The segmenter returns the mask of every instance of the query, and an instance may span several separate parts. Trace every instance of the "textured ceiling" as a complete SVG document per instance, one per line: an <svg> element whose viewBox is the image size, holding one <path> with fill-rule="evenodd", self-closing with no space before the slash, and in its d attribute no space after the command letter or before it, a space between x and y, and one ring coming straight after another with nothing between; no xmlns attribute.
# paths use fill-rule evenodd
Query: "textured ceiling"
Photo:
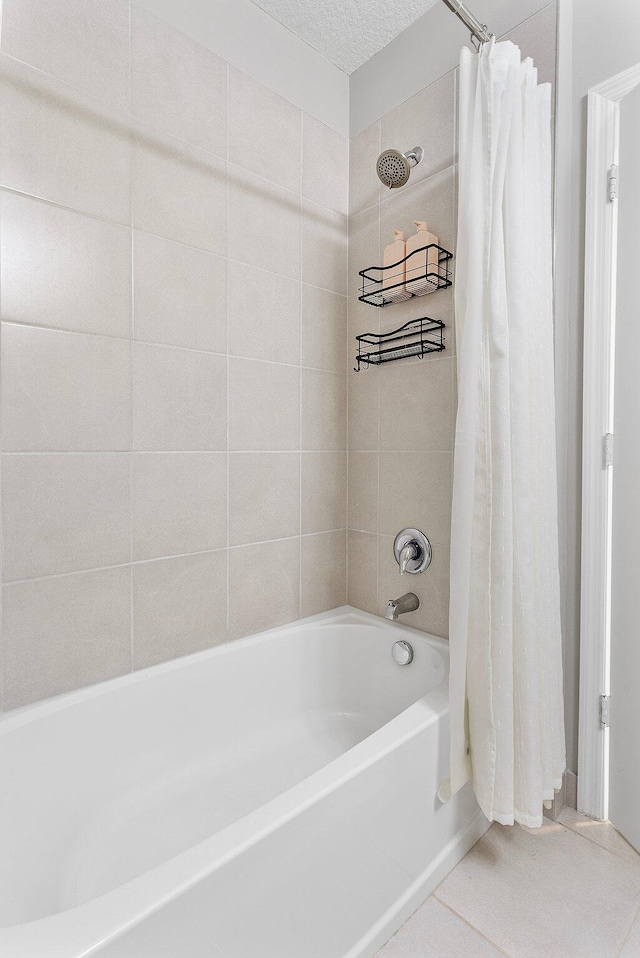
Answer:
<svg viewBox="0 0 640 958"><path fill-rule="evenodd" d="M255 3L349 75L385 46L439 0L254 0Z"/></svg>

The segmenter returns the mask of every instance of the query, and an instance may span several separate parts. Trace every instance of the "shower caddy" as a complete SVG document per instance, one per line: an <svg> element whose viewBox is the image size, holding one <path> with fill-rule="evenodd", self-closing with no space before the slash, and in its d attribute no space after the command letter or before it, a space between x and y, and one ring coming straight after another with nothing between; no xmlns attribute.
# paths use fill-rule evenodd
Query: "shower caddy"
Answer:
<svg viewBox="0 0 640 958"><path fill-rule="evenodd" d="M358 272L362 280L358 300L373 306L383 307L435 292L436 290L452 286L451 272L446 263L454 257L451 252L435 244L431 244L415 250L399 261L386 267L372 266ZM443 337L444 322L426 316L410 321L386 334L366 333L356 336L358 344L355 371L360 371L363 366L378 365L396 360L417 357L421 358L428 353L443 351L445 347ZM411 275L411 280L386 285L384 278L385 273L410 261L420 254L425 265L423 271L418 272L417 268L408 264L405 271ZM437 272L429 264L428 251L435 249L438 253Z"/></svg>
<svg viewBox="0 0 640 958"><path fill-rule="evenodd" d="M414 250L396 263L385 266L371 266L359 271L359 275L362 279L358 300L377 307L383 307L405 301L411 298L432 293L439 289L452 286L451 272L446 264L453 258L453 254L434 243ZM406 274L411 273L411 279L405 284L404 278L400 283L385 284L384 277L389 271L406 263ZM428 265L428 252L435 249L438 253L438 266L436 272ZM425 263L422 270L411 264L421 262L414 257L421 256Z"/></svg>
<svg viewBox="0 0 640 958"><path fill-rule="evenodd" d="M379 365L396 360L417 357L421 358L428 353L443 351L445 347L443 337L444 322L426 317L409 321L397 329L382 334L366 333L355 336L359 346L354 369L357 373L364 367L371 365Z"/></svg>

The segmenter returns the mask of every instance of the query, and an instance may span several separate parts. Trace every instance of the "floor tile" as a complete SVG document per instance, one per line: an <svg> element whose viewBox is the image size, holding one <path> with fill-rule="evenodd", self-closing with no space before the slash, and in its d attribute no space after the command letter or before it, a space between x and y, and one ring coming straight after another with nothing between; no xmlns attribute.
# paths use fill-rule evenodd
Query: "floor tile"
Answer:
<svg viewBox="0 0 640 958"><path fill-rule="evenodd" d="M596 821L581 814L569 807L565 807L558 817L557 821L576 832L615 854L632 862L640 863L640 856L636 851L615 828L611 822Z"/></svg>
<svg viewBox="0 0 640 958"><path fill-rule="evenodd" d="M618 955L640 901L640 864L622 859L557 823L551 823L536 832L494 825L436 890L435 896L448 905L512 958L614 958Z"/></svg>
<svg viewBox="0 0 640 958"><path fill-rule="evenodd" d="M640 915L637 915L628 937L620 954L619 958L640 958Z"/></svg>
<svg viewBox="0 0 640 958"><path fill-rule="evenodd" d="M431 897L405 924L400 930L379 952L377 958L457 958L462 955L466 958L500 958L502 953L442 904Z"/></svg>

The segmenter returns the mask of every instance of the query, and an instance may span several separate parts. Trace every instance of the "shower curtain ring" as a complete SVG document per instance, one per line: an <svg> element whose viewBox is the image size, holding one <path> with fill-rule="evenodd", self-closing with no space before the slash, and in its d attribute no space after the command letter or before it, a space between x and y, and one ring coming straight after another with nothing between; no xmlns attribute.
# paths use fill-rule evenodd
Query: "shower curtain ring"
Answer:
<svg viewBox="0 0 640 958"><path fill-rule="evenodd" d="M486 24L482 24L481 28L484 35L484 39L473 32L470 35L470 41L472 46L477 54L480 54L483 45L493 39L494 35L492 34L488 34L488 29Z"/></svg>

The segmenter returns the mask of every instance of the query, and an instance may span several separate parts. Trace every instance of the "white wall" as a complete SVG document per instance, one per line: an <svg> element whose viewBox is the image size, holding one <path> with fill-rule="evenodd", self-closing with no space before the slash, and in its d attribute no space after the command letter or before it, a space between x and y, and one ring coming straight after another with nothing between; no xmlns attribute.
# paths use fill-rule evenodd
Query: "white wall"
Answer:
<svg viewBox="0 0 640 958"><path fill-rule="evenodd" d="M559 408L559 450L563 455L560 479L565 508L566 544L565 672L566 712L569 768L576 769L578 708L581 469L583 288L586 137L586 96L589 88L640 62L640 3L631 0L560 0L559 37L559 96L558 107L556 251L556 347L557 393Z"/></svg>
<svg viewBox="0 0 640 958"><path fill-rule="evenodd" d="M140 0L140 5L283 97L343 135L348 135L349 95L349 77L328 60L249 0L166 0Z"/></svg>

